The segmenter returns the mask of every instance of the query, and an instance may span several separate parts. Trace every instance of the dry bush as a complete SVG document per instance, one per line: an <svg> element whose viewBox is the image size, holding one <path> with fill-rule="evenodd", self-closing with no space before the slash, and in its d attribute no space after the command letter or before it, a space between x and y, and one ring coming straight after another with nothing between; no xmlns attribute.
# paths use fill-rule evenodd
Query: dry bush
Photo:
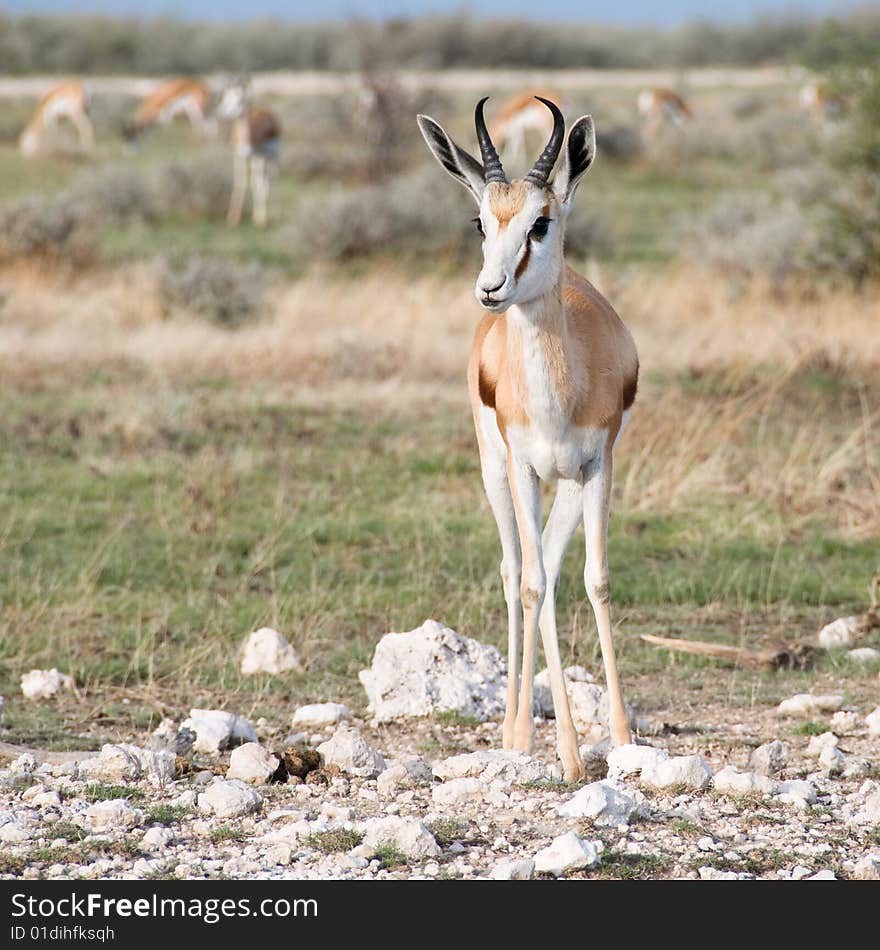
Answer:
<svg viewBox="0 0 880 950"><path fill-rule="evenodd" d="M644 148L640 129L637 124L626 124L608 125L602 124L596 127L597 150L603 157L624 163L634 161L641 156Z"/></svg>
<svg viewBox="0 0 880 950"><path fill-rule="evenodd" d="M185 162L171 162L158 171L154 181L157 205L164 215L202 217L221 220L225 215L232 186L232 173L228 156L196 157Z"/></svg>
<svg viewBox="0 0 880 950"><path fill-rule="evenodd" d="M96 256L96 239L93 223L80 203L67 196L56 197L28 197L0 210L0 261L7 262L22 258L41 259L78 265L90 264Z"/></svg>
<svg viewBox="0 0 880 950"><path fill-rule="evenodd" d="M259 313L268 276L257 263L238 264L231 261L194 256L183 262L164 259L159 264L159 285L161 298L167 308L181 307L227 327L237 326Z"/></svg>
<svg viewBox="0 0 880 950"><path fill-rule="evenodd" d="M69 200L81 206L83 215L94 216L106 222L118 224L134 221L153 222L157 217L157 208L154 191L149 181L141 172L125 164L105 166L88 171L78 176L72 185L68 194Z"/></svg>

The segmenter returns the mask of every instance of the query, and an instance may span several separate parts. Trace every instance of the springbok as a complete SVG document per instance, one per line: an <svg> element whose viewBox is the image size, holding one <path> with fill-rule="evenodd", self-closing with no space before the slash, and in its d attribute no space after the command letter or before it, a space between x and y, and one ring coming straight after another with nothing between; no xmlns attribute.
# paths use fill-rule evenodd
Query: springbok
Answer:
<svg viewBox="0 0 880 950"><path fill-rule="evenodd" d="M47 133L51 127L57 125L61 119L66 118L76 127L80 145L83 150L93 150L95 143L94 128L88 116L88 95L82 84L73 81L62 83L54 87L41 98L33 115L20 137L19 143L21 154L28 158L38 155L45 150Z"/></svg>
<svg viewBox="0 0 880 950"><path fill-rule="evenodd" d="M547 90L534 90L512 96L503 103L493 124L490 134L497 148L504 156L505 160L514 163L524 160L527 153L529 135L532 134L541 141L546 141L552 131L553 118L537 100L541 99L551 101L562 110L562 97L558 92Z"/></svg>
<svg viewBox="0 0 880 950"><path fill-rule="evenodd" d="M142 99L132 119L124 126L123 133L128 142L134 143L147 128L154 125L169 125L179 118L187 119L192 127L208 134L212 128L212 123L208 116L208 110L212 96L211 89L200 80L189 78L176 78L165 81Z"/></svg>
<svg viewBox="0 0 880 950"><path fill-rule="evenodd" d="M654 128L665 122L670 122L680 129L688 121L693 119L693 112L683 97L669 88L661 87L654 87L640 91L637 101L639 114L646 119L649 126Z"/></svg>
<svg viewBox="0 0 880 950"><path fill-rule="evenodd" d="M232 139L234 160L233 171L233 184L226 222L232 227L240 223L249 178L253 197L253 222L258 227L264 227L268 219L269 163L277 160L281 134L280 122L275 114L264 108L252 105L248 80L239 80L226 87L216 111L218 119L233 122Z"/></svg>
<svg viewBox="0 0 880 950"><path fill-rule="evenodd" d="M585 775L564 681L557 638L555 599L565 549L581 519L586 537L585 585L598 628L609 698L611 738L616 745L630 742L630 732L616 667L610 616L610 591L606 549L612 478L613 449L629 416L637 390L638 358L632 337L612 307L590 283L565 265L563 247L565 227L578 185L593 162L596 146L592 117L583 115L571 127L566 140L563 114L551 100L541 100L552 114L553 126L548 143L525 178L508 181L483 117L484 99L476 106L475 121L483 164L455 143L435 120L420 114L418 124L431 152L447 172L469 190L480 207L475 223L482 237L483 266L476 280L475 296L487 313L476 329L468 366L468 384L485 488L498 527L502 549L501 574L508 615L508 684L502 746L529 752L533 749L533 684L537 633L540 628L549 672L557 727L557 747L567 781ZM540 482L557 481L556 497L542 534ZM553 182L548 181L564 144L563 162ZM522 634L522 678L517 690L517 668Z"/></svg>
<svg viewBox="0 0 880 950"><path fill-rule="evenodd" d="M799 99L800 105L803 110L809 112L820 122L824 122L839 118L845 110L846 103L841 95L833 93L823 84L812 81L805 84L801 89Z"/></svg>

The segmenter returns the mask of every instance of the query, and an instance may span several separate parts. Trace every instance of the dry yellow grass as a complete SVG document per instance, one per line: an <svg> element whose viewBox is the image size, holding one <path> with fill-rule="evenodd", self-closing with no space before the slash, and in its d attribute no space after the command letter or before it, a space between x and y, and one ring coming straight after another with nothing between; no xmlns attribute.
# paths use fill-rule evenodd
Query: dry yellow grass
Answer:
<svg viewBox="0 0 880 950"><path fill-rule="evenodd" d="M626 461L617 490L626 509L682 510L704 495L753 500L756 523L765 523L767 501L773 504L790 537L802 520L820 515L849 537L880 536L880 333L880 294L814 290L811 294L781 296L759 286L732 298L718 283L692 270L637 275L591 274L616 305L636 337L642 364L642 382L636 412L622 448ZM479 315L468 277L411 279L387 270L352 279L316 270L303 280L273 289L263 319L233 332L186 313L163 314L154 273L145 266L63 281L39 271L17 270L3 276L6 301L0 324L0 364L8 381L54 366L87 366L122 360L160 375L260 380L266 400L368 405L393 413L402 405L442 402L466 413L464 371L471 334ZM845 381L850 408L836 409L834 421L824 419L821 393L807 406L802 390L792 391L792 381L810 372Z"/></svg>

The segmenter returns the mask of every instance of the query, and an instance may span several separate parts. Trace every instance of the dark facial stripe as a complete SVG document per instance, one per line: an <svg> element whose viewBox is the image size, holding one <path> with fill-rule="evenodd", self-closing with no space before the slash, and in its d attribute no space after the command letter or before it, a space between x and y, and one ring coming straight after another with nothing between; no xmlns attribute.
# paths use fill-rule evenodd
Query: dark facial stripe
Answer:
<svg viewBox="0 0 880 950"><path fill-rule="evenodd" d="M515 273L515 279L519 279L521 275L525 270L529 262L531 245L529 240L526 241L525 251L520 261L517 266Z"/></svg>

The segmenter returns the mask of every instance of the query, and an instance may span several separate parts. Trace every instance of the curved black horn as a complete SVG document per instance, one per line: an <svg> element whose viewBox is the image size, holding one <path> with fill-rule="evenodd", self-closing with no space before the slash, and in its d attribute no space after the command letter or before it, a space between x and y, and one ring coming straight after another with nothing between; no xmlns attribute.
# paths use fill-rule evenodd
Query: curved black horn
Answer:
<svg viewBox="0 0 880 950"><path fill-rule="evenodd" d="M484 171L484 180L487 184L493 181L507 183L507 179L497 152L492 142L486 126L483 109L488 97L484 97L477 104L475 111L475 123L477 136L480 147Z"/></svg>
<svg viewBox="0 0 880 950"><path fill-rule="evenodd" d="M526 180L542 187L546 185L561 150L564 138L565 126L564 118L560 110L554 102L540 96L534 97L547 106L553 116L553 128L548 143L530 171L525 177Z"/></svg>

